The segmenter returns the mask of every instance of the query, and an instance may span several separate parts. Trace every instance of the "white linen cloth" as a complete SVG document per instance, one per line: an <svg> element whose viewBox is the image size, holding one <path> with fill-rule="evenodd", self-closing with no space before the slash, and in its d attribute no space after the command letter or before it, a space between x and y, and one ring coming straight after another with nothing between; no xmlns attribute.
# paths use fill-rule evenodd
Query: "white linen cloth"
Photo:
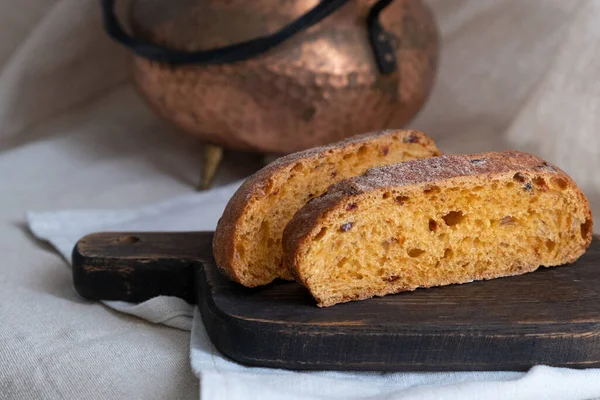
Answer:
<svg viewBox="0 0 600 400"><path fill-rule="evenodd" d="M305 399L507 399L585 399L600 397L600 368L581 371L541 366L533 368L528 374L513 372L373 373L315 372L295 372L276 369L246 367L226 359L212 345L204 329L198 310L194 312L190 351L191 365L201 382L200 390L202 399ZM85 234L97 231L213 230L227 200L239 186L237 182L205 193L186 195L157 204L128 210L96 211L75 210L28 214L29 227L36 236L50 242L67 260L76 241ZM191 329L193 307L180 299L162 296L139 304L111 301L103 302L115 310L181 329Z"/></svg>
<svg viewBox="0 0 600 400"><path fill-rule="evenodd" d="M207 192L183 196L154 205L128 210L100 210L94 211L74 210L40 213L28 212L28 225L32 232L39 238L50 242L66 260L70 261L71 253L77 240L90 233L102 231L173 231L214 230L228 200L239 186L241 182L238 182ZM104 303L115 310L140 317L154 323L161 323L176 328L189 331L192 327L193 307L181 299L174 297L160 296L142 303L136 304L118 301L105 301Z"/></svg>
<svg viewBox="0 0 600 400"><path fill-rule="evenodd" d="M60 242L61 233L47 229L54 223L67 223L81 232L121 228L170 230L182 225L197 230L215 223L213 217L195 210L192 204L213 201L191 193L198 175L200 145L153 115L130 87L127 52L110 42L100 30L98 6L96 0L0 0L0 255L0 398L197 398L199 382L191 371L201 377L200 388L203 399L272 398L501 398L576 399L600 397L598 370L577 371L536 367L529 374L509 373L374 374L302 373L241 367L221 357L207 342L197 318L192 339L192 371L189 366L189 333L191 307L177 300L160 298L136 306L113 302L109 305L159 324L151 324L79 298L72 288L70 273L64 261L32 238L24 224L26 210L71 210L56 213L30 213L31 230L56 242L63 253L77 238L77 232ZM410 126L429 133L446 153L512 149L531 151L557 164L573 176L586 192L595 215L600 215L600 138L597 132L600 120L600 2L596 0L428 0L438 19L444 44L437 83L425 108ZM258 163L252 157L236 155L221 172L219 184L236 181L256 169ZM154 210L149 217L133 221L123 216ZM190 206L164 207L181 199L190 197ZM213 204L215 210L224 205L221 198ZM145 205L159 203L165 210Z"/></svg>

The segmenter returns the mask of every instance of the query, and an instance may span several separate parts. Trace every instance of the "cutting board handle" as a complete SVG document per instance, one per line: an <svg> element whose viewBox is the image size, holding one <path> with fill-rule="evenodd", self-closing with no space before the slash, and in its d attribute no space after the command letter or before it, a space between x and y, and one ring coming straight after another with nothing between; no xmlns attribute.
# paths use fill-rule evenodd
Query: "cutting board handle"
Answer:
<svg viewBox="0 0 600 400"><path fill-rule="evenodd" d="M141 302L160 295L174 296L179 297L192 304L196 303L196 289L194 284L195 268L202 268L203 263L212 261L212 242L213 232L107 232L87 235L78 241L72 253L73 280L76 291L83 297L94 300L118 300L132 302Z"/></svg>

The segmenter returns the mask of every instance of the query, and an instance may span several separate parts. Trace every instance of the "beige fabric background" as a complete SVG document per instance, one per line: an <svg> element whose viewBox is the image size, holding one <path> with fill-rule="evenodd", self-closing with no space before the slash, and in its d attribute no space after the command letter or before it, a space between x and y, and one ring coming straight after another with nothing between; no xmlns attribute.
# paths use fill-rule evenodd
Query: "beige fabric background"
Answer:
<svg viewBox="0 0 600 400"><path fill-rule="evenodd" d="M132 90L128 78L128 54L102 35L96 0L0 0L0 398L196 398L199 383L189 369L189 334L115 313L100 305L85 302L74 293L64 261L40 243L35 242L24 227L24 211L72 208L123 208L153 202L191 191L198 174L200 145L155 117ZM592 202L594 214L600 215L600 138L596 131L600 118L600 1L528 0L428 0L438 18L444 43L439 77L431 97L423 112L409 125L429 132L446 152L466 152L516 148L536 153L562 167L578 181ZM243 176L258 166L251 156L237 157L229 162L218 182L227 182Z"/></svg>

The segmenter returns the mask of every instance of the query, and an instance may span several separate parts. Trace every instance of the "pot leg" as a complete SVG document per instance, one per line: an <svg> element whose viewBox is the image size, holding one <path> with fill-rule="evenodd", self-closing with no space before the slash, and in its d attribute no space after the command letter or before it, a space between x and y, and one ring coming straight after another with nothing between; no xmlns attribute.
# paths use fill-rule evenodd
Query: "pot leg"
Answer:
<svg viewBox="0 0 600 400"><path fill-rule="evenodd" d="M223 158L223 147L211 144L206 144L204 150L203 167L201 173L200 181L197 187L198 190L205 190L210 188L219 166Z"/></svg>

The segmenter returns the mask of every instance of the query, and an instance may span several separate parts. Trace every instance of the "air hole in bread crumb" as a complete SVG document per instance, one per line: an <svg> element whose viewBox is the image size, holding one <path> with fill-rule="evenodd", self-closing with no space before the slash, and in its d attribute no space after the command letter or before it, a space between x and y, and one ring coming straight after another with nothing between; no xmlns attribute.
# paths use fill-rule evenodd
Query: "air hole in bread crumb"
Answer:
<svg viewBox="0 0 600 400"><path fill-rule="evenodd" d="M262 190L265 195L269 194L273 186L273 182L274 181L270 180L262 187Z"/></svg>
<svg viewBox="0 0 600 400"><path fill-rule="evenodd" d="M348 259L346 258L348 257L344 257L340 259L337 263L338 268L342 268L346 264Z"/></svg>
<svg viewBox="0 0 600 400"><path fill-rule="evenodd" d="M314 240L318 240L322 239L327 232L328 228L326 227L324 227L315 235Z"/></svg>
<svg viewBox="0 0 600 400"><path fill-rule="evenodd" d="M389 282L393 282L399 279L400 277L397 275L393 275L386 277L382 278L384 281Z"/></svg>
<svg viewBox="0 0 600 400"><path fill-rule="evenodd" d="M419 257L420 256L426 252L425 250L414 248L415 249L411 249L408 251L408 255L413 258Z"/></svg>
<svg viewBox="0 0 600 400"><path fill-rule="evenodd" d="M364 277L364 275L355 271L351 271L350 274L353 278L360 280L362 280Z"/></svg>
<svg viewBox="0 0 600 400"><path fill-rule="evenodd" d="M512 188L516 185L512 182L508 182L506 185L507 188Z"/></svg>
<svg viewBox="0 0 600 400"><path fill-rule="evenodd" d="M412 132L409 136L404 138L403 141L403 142L408 143L418 143L419 141L419 137L413 133Z"/></svg>
<svg viewBox="0 0 600 400"><path fill-rule="evenodd" d="M464 218L462 211L451 211L442 217L447 226L453 226L458 224L462 222Z"/></svg>
<svg viewBox="0 0 600 400"><path fill-rule="evenodd" d="M429 230L433 232L437 230L438 226L437 222L435 220L431 219L429 221Z"/></svg>
<svg viewBox="0 0 600 400"><path fill-rule="evenodd" d="M382 198L384 199L388 199L391 195L391 193L389 192L385 192L384 194L383 192Z"/></svg>
<svg viewBox="0 0 600 400"><path fill-rule="evenodd" d="M388 251L391 244L393 243L397 243L398 241L398 239L394 237L387 239L381 242L383 248L386 252Z"/></svg>
<svg viewBox="0 0 600 400"><path fill-rule="evenodd" d="M581 233L581 237L585 240L587 239L591 231L592 225L592 221L591 219L587 219L582 225L581 223L580 229Z"/></svg>
<svg viewBox="0 0 600 400"><path fill-rule="evenodd" d="M270 235L270 226L268 221L264 219L261 223L258 233L258 237L259 236L262 243L266 243L266 242Z"/></svg>
<svg viewBox="0 0 600 400"><path fill-rule="evenodd" d="M299 172L303 170L304 169L304 165L301 163L297 163L292 169L292 171L297 172Z"/></svg>
<svg viewBox="0 0 600 400"><path fill-rule="evenodd" d="M545 180L541 177L538 176L533 179L533 182L538 189L542 191L546 191L548 188Z"/></svg>
<svg viewBox="0 0 600 400"><path fill-rule="evenodd" d="M516 173L513 177L514 180L519 182L521 183L525 182L526 179L524 175L520 173Z"/></svg>
<svg viewBox="0 0 600 400"><path fill-rule="evenodd" d="M426 188L424 191L425 194L431 194L438 193L442 190L437 186L433 186Z"/></svg>
<svg viewBox="0 0 600 400"><path fill-rule="evenodd" d="M452 249L448 248L446 248L444 252L444 254L442 258L447 259L452 257L453 255L454 254Z"/></svg>
<svg viewBox="0 0 600 400"><path fill-rule="evenodd" d="M545 245L549 252L551 252L555 249L556 243L554 241L550 240L546 240Z"/></svg>
<svg viewBox="0 0 600 400"><path fill-rule="evenodd" d="M405 203L405 202L409 200L409 197L407 196L399 195L401 196L396 196L395 201L401 205Z"/></svg>
<svg viewBox="0 0 600 400"><path fill-rule="evenodd" d="M563 190L567 187L567 183L564 179L560 178L555 178L557 179L553 179L553 181L554 185L558 186L561 190Z"/></svg>
<svg viewBox="0 0 600 400"><path fill-rule="evenodd" d="M484 186L477 186L473 188L472 191L480 191L484 189Z"/></svg>
<svg viewBox="0 0 600 400"><path fill-rule="evenodd" d="M354 155L354 153L349 153L345 154L342 158L344 159L342 160L347 160L353 157Z"/></svg>
<svg viewBox="0 0 600 400"><path fill-rule="evenodd" d="M358 156L362 156L366 155L368 151L368 147L366 145L363 145L358 149L357 154Z"/></svg>
<svg viewBox="0 0 600 400"><path fill-rule="evenodd" d="M244 259L245 257L245 250L243 246L241 245L239 245L235 247L236 253L238 259Z"/></svg>
<svg viewBox="0 0 600 400"><path fill-rule="evenodd" d="M517 223L517 219L511 216L506 216L500 220L499 224L500 226L507 225L514 225Z"/></svg>

